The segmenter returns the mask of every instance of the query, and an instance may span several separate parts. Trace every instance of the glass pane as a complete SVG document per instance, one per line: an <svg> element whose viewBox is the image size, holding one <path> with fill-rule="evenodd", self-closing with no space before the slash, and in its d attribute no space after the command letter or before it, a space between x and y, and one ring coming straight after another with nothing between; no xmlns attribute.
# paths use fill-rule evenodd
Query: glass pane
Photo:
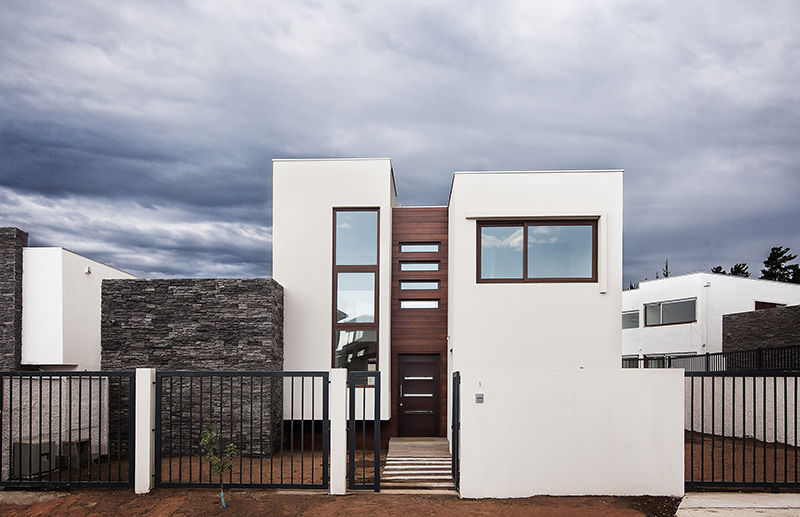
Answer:
<svg viewBox="0 0 800 517"><path fill-rule="evenodd" d="M511 279L522 278L523 262L523 226L488 227L484 225L481 229L481 279Z"/></svg>
<svg viewBox="0 0 800 517"><path fill-rule="evenodd" d="M378 243L378 213L375 209L367 211L336 211L336 265L377 265Z"/></svg>
<svg viewBox="0 0 800 517"><path fill-rule="evenodd" d="M661 307L659 303L654 303L645 305L646 319L646 326L661 325Z"/></svg>
<svg viewBox="0 0 800 517"><path fill-rule="evenodd" d="M400 267L401 271L439 271L439 262L401 262Z"/></svg>
<svg viewBox="0 0 800 517"><path fill-rule="evenodd" d="M622 314L622 329L635 328L639 327L639 311L629 311Z"/></svg>
<svg viewBox="0 0 800 517"><path fill-rule="evenodd" d="M436 281L400 281L400 290L438 290L440 284Z"/></svg>
<svg viewBox="0 0 800 517"><path fill-rule="evenodd" d="M677 323L695 321L695 300L685 300L678 302L668 302L662 303L662 324Z"/></svg>
<svg viewBox="0 0 800 517"><path fill-rule="evenodd" d="M430 252L435 253L439 251L439 245L435 243L433 244L400 244L400 251L404 253L409 253Z"/></svg>
<svg viewBox="0 0 800 517"><path fill-rule="evenodd" d="M376 370L377 342L377 333L373 330L339 330L335 332L334 353L334 367L341 368L346 368L349 370L372 371Z"/></svg>
<svg viewBox="0 0 800 517"><path fill-rule="evenodd" d="M375 289L374 273L338 273L337 286L337 322L344 323L374 323Z"/></svg>
<svg viewBox="0 0 800 517"><path fill-rule="evenodd" d="M592 278L593 250L592 225L533 225L528 227L528 278Z"/></svg>
<svg viewBox="0 0 800 517"><path fill-rule="evenodd" d="M439 300L400 300L400 309L437 309L439 305Z"/></svg>

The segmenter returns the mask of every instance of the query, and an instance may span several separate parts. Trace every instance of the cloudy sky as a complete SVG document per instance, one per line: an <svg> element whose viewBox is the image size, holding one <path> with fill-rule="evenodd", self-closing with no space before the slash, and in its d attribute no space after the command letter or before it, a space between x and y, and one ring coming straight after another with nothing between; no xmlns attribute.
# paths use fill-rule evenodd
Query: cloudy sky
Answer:
<svg viewBox="0 0 800 517"><path fill-rule="evenodd" d="M142 276L262 276L271 274L271 158L392 156L400 201L405 204L445 204L453 170L625 168L625 283L653 277L668 256L673 275L746 260L756 276L771 245L786 245L800 252L800 2L380 2L83 2L3 2L0 6L0 225L16 225L30 232L32 245L60 245Z"/></svg>

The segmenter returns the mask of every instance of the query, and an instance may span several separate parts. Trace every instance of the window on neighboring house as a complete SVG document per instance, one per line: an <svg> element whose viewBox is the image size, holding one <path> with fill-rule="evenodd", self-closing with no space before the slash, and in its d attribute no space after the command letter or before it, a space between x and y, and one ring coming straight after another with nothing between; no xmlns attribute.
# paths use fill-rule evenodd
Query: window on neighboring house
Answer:
<svg viewBox="0 0 800 517"><path fill-rule="evenodd" d="M400 253L438 253L439 249L439 243L400 243Z"/></svg>
<svg viewBox="0 0 800 517"><path fill-rule="evenodd" d="M335 208L334 213L334 253L333 276L334 291L333 332L333 366L350 370L377 370L378 294L379 210L372 208Z"/></svg>
<svg viewBox="0 0 800 517"><path fill-rule="evenodd" d="M785 304L775 303L771 302L755 301L755 310L761 310L774 308L781 307L785 306Z"/></svg>
<svg viewBox="0 0 800 517"><path fill-rule="evenodd" d="M645 326L654 326L696 322L696 299L692 298L650 303L644 305L645 315Z"/></svg>
<svg viewBox="0 0 800 517"><path fill-rule="evenodd" d="M597 219L582 219L578 220L537 220L514 222L500 222L488 221L478 222L478 277L477 282L597 282Z"/></svg>
<svg viewBox="0 0 800 517"><path fill-rule="evenodd" d="M622 316L622 329L637 328L639 327L639 310L634 310L632 311L623 311Z"/></svg>

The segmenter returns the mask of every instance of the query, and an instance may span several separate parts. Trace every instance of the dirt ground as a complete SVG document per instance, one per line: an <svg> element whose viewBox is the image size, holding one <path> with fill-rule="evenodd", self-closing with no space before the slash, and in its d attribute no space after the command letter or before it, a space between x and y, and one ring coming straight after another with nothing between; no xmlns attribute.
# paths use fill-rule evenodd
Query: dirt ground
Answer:
<svg viewBox="0 0 800 517"><path fill-rule="evenodd" d="M130 490L77 490L70 492L0 492L0 515L7 517L26 516L120 516L137 515L157 517L210 516L218 515L231 517L249 515L294 516L378 516L455 515L469 517L485 515L559 517L639 516L670 517L675 515L680 499L661 497L538 497L507 500L459 500L456 495L424 494L361 493L337 497L321 493L234 489L226 491L229 507L225 510L221 508L217 491L209 489L159 489L150 494L137 496Z"/></svg>

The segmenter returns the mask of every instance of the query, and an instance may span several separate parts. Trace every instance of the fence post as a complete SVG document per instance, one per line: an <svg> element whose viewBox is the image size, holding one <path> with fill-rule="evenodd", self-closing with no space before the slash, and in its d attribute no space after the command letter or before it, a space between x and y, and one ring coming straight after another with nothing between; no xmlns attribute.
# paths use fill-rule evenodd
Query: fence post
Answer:
<svg viewBox="0 0 800 517"><path fill-rule="evenodd" d="M763 368L763 348L758 348L757 351L757 370L762 370Z"/></svg>
<svg viewBox="0 0 800 517"><path fill-rule="evenodd" d="M706 372L710 371L709 364L709 356L710 356L709 352L706 352L705 355L705 370Z"/></svg>
<svg viewBox="0 0 800 517"><path fill-rule="evenodd" d="M136 395L135 408L135 452L134 459L135 463L134 486L135 494L144 494L150 492L153 487L154 479L155 441L154 437L155 427L155 368L137 368L135 376L135 390Z"/></svg>
<svg viewBox="0 0 800 517"><path fill-rule="evenodd" d="M342 368L330 369L329 411L330 419L330 479L329 486L331 495L344 495L346 491L347 463L347 370Z"/></svg>

